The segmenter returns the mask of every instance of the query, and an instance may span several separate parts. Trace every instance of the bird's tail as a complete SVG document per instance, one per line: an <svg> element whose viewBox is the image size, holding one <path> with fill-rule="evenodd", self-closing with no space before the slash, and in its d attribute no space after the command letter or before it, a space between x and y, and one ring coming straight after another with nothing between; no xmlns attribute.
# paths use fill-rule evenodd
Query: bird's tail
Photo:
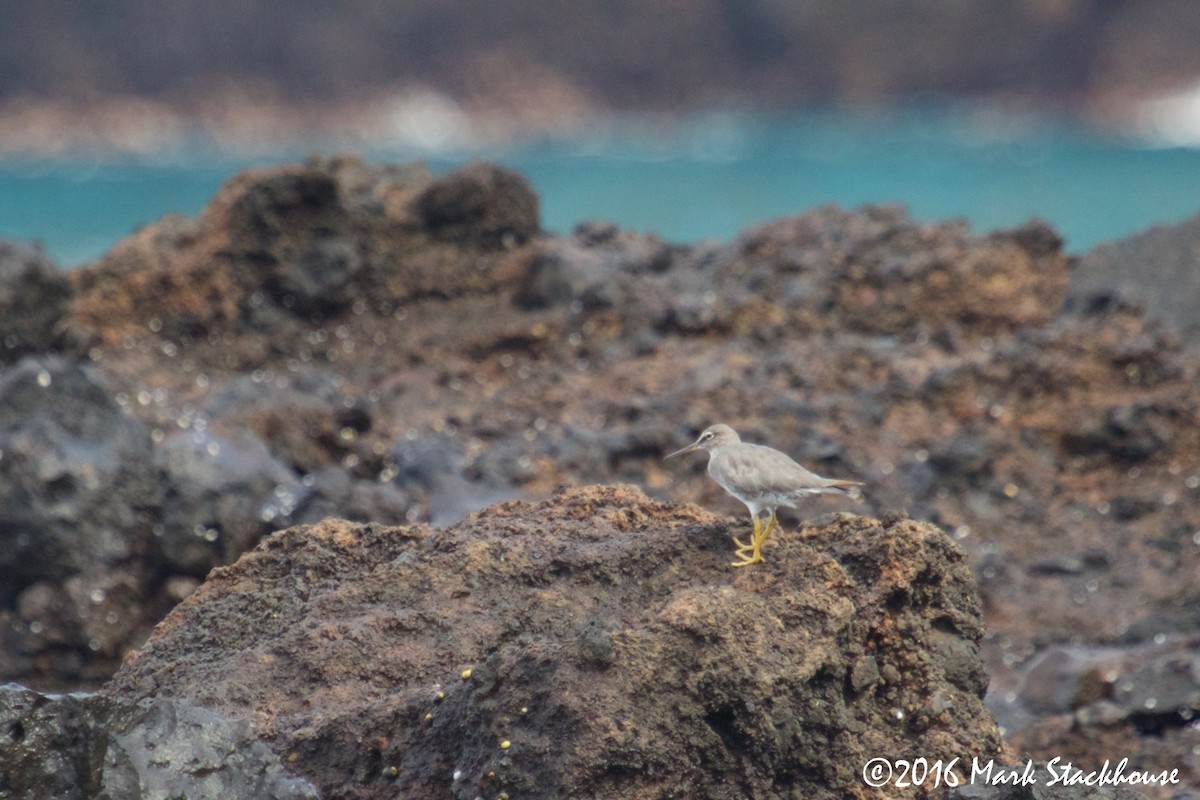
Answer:
<svg viewBox="0 0 1200 800"><path fill-rule="evenodd" d="M831 480L824 488L826 491L854 496L858 496L862 494L861 488L864 484L862 482L846 480Z"/></svg>

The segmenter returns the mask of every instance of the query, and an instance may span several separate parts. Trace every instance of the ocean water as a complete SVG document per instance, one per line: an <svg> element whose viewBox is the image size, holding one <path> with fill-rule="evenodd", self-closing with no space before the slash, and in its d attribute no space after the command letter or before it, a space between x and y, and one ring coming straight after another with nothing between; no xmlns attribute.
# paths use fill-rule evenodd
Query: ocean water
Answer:
<svg viewBox="0 0 1200 800"><path fill-rule="evenodd" d="M1101 242L1127 236L1153 225L1177 222L1200 211L1200 150L1151 144L1083 128L983 112L827 113L773 117L714 114L675 124L621 123L598 126L583 136L448 150L377 147L361 154L370 161L426 161L437 174L477 158L494 159L527 175L541 197L543 226L564 233L583 219L603 219L674 242L729 238L748 226L827 204L904 203L918 220L966 219L977 232L1018 225L1034 217L1050 222L1065 238L1070 252L1081 253ZM98 256L131 231L168 213L196 214L226 179L244 167L296 161L313 152L335 153L344 150L337 145L235 158L204 147L150 157L99 159L0 159L0 238L40 241L53 258L68 268Z"/></svg>

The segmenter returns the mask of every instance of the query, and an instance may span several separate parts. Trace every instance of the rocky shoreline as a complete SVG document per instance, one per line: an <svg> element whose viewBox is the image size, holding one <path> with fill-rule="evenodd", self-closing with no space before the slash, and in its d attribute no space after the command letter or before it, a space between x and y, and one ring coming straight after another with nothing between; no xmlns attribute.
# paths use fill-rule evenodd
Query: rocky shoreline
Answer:
<svg viewBox="0 0 1200 800"><path fill-rule="evenodd" d="M1200 449L1197 350L1116 292L1077 279L1054 231L1040 224L974 237L960 223L916 224L899 207L827 208L750 229L731 242L678 246L593 221L560 238L540 232L537 198L519 175L481 163L435 180L419 166L372 166L342 157L246 173L231 180L198 218L169 217L132 235L95 263L65 274L29 246L0 246L0 309L6 321L0 361L0 676L46 692L105 687L80 710L21 688L3 693L3 721L30 733L0 742L33 787L55 741L110 743L168 714L202 728L214 713L252 773L290 797L395 791L400 779L440 796L476 796L404 726L441 690L451 712L433 740L467 736L462 772L487 778L495 735L540 753L490 788L519 795L663 796L670 781L690 783L696 795L835 796L867 790L846 771L868 750L924 742L933 756L1006 751L1091 764L1127 756L1139 770L1179 769L1187 787L1200 781L1200 594ZM707 481L700 465L663 465L660 458L713 421L734 422L747 440L768 441L822 472L866 480L863 506L820 500L786 523L764 571L734 576L724 565L744 510ZM653 706L645 731L597 718L574 728L584 698L658 669L671 614L701 614L709 626L742 618L711 603L749 603L775 581L815 599L780 594L729 632L697 630L667 661L730 702L701 712ZM824 760L794 750L809 735L815 672L792 672L821 629L840 644L826 703L865 703L854 724L828 720ZM523 725L498 696L448 678L469 667L522 687L520 668L561 664L544 700L562 716ZM365 750L300 700L327 696L330 712L378 705L387 742ZM779 680L764 689L735 663L703 661L747 631ZM64 754L93 782L150 781L131 744L126 767L90 772L90 744ZM957 672L883 666L940 663L920 626L960 637ZM921 738L882 725L878 714L938 704ZM960 553L958 564L916 569L921 556L882 542ZM838 603L865 628L834 633L813 621ZM685 775L676 747L688 743L717 760ZM963 586L949 613L920 581ZM331 660L284 675L281 665L328 648ZM668 720L706 719L712 747ZM901 574L909 594L894 600L873 593ZM157 698L164 706L147 716L111 709ZM860 559L899 558L886 581ZM846 647L881 646L874 671ZM411 571L419 561L433 582L418 596ZM777 743L751 755L736 750L742 741ZM577 618L590 595L599 627ZM561 617L535 618L557 594ZM616 688L593 705L622 709ZM622 482L640 489L566 489ZM503 632L504 617L537 635ZM512 592L533 592L524 611Z"/></svg>

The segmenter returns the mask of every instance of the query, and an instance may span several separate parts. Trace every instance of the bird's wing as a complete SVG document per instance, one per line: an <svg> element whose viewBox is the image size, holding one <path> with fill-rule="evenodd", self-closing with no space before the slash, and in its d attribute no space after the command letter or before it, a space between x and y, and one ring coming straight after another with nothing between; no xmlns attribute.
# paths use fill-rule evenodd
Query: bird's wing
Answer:
<svg viewBox="0 0 1200 800"><path fill-rule="evenodd" d="M741 487L754 493L787 494L799 491L818 491L826 489L841 490L844 482L824 478L808 470L780 451L761 445L744 444L730 448L725 455L725 467L730 477Z"/></svg>

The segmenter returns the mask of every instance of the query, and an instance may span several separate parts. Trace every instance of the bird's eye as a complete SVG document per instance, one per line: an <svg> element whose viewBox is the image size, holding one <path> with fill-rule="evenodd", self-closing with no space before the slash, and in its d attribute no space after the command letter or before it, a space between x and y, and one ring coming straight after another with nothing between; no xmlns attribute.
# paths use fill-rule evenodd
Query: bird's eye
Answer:
<svg viewBox="0 0 1200 800"><path fill-rule="evenodd" d="M701 438L705 440L711 439L714 435L710 432L707 432L703 434Z"/></svg>

